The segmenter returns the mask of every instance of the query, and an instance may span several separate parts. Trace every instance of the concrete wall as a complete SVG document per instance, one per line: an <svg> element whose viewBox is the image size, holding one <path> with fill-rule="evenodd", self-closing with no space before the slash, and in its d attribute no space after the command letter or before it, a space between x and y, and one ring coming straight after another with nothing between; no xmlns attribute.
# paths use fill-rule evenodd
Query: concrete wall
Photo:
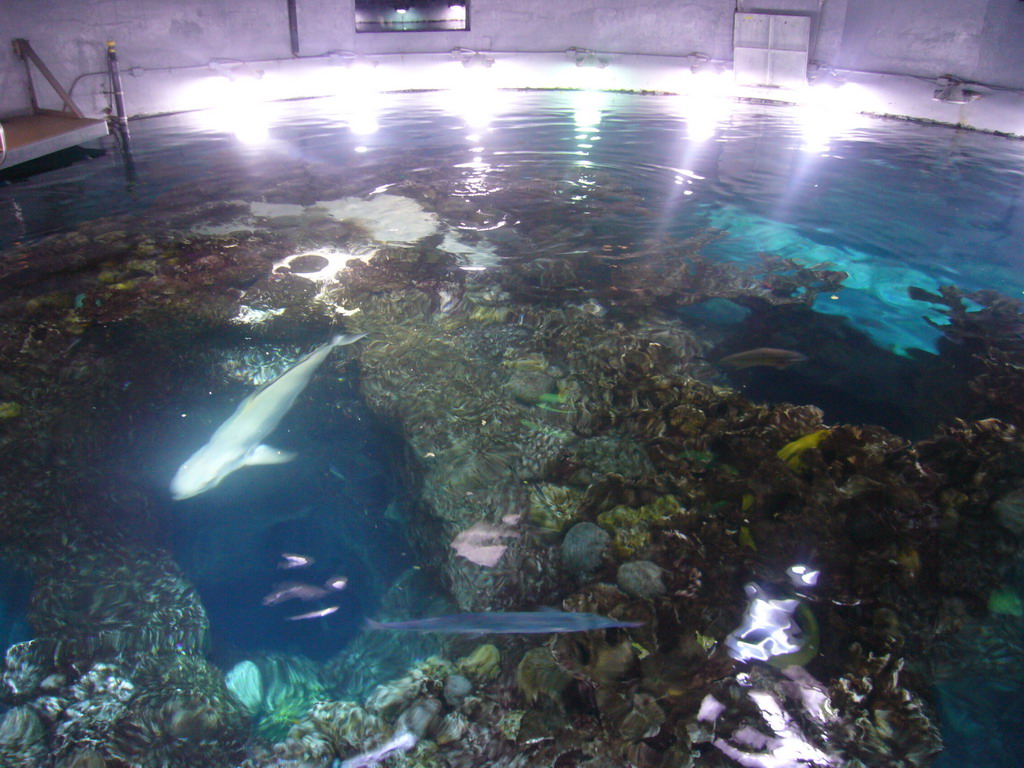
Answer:
<svg viewBox="0 0 1024 768"><path fill-rule="evenodd" d="M286 0L48 0L3 0L3 31L7 39L0 40L0 115L23 111L27 105L25 68L10 50L9 38L27 37L66 88L80 74L104 70L104 42L116 40L123 70L195 67L192 78L211 74L204 66L212 59L287 59L291 57ZM560 51L575 45L600 51L682 56L697 51L719 60L731 60L734 0L471 0L471 30L464 32L354 34L353 0L297 0L301 51L304 56L344 50L364 54L446 52L457 46L490 51ZM815 45L810 58L846 68L934 77L946 73L1003 85L1024 86L1024 3L1016 0L826 0L741 0L738 7L745 11L780 9L812 14ZM133 112L154 112L183 106L162 98L160 73L148 72L141 78L125 77L125 89ZM106 104L104 78L90 75L77 84L73 93L86 111L94 114ZM43 106L59 108L59 102L41 79L35 78ZM175 78L185 77L187 70L175 70Z"/></svg>
<svg viewBox="0 0 1024 768"><path fill-rule="evenodd" d="M1024 3L1017 0L850 0L839 54L832 64L841 68L900 74L933 76L949 73L963 79L1004 86L1024 87Z"/></svg>

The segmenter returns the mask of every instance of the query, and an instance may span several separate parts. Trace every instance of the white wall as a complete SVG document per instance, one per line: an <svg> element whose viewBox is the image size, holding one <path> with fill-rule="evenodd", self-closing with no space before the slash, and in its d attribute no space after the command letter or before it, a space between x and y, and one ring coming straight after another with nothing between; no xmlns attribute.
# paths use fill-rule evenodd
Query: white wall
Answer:
<svg viewBox="0 0 1024 768"><path fill-rule="evenodd" d="M104 41L117 41L122 71L205 65L213 58L286 59L291 57L286 0L1 0L4 39L0 41L0 115L23 111L27 106L24 65L10 52L10 38L26 37L66 88L78 74L104 70ZM446 52L457 46L494 51L560 51L572 46L615 52L681 56L696 51L721 60L731 60L734 0L471 0L471 30L466 32L354 34L352 0L297 0L302 56L337 50L373 53ZM806 7L813 10L816 48L810 58L846 68L934 77L946 73L1003 85L1024 86L1024 5L1020 0L824 0L819 13L817 0L742 0L742 10ZM126 96L132 114L181 107L161 91L185 77L210 77L207 69L125 76ZM86 77L73 91L85 110L94 114L105 104L103 77ZM43 106L61 106L42 79L35 78Z"/></svg>

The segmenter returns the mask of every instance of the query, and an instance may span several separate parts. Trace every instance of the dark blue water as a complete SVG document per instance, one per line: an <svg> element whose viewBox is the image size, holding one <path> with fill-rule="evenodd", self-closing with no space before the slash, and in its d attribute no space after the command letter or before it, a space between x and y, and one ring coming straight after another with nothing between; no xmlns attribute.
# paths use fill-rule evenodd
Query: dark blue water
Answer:
<svg viewBox="0 0 1024 768"><path fill-rule="evenodd" d="M460 227L499 244L511 229L548 205L548 199L507 200L509 182L561 180L552 193L586 210L599 191L605 217L588 232L588 247L614 250L658 236L686 237L703 227L725 232L707 251L719 259L752 265L762 251L811 266L848 272L841 293L820 295L811 307L758 312L723 300L678 309L678 314L727 344L741 336L752 346L778 346L813 317L819 335L802 337L813 366L799 371L762 369L729 373L728 382L756 400L810 402L823 408L830 423L877 423L913 439L930 433L939 418L908 395L920 362L934 357L941 332L922 318L943 321L935 308L908 297L907 288L993 289L1013 298L1024 294L1024 144L992 136L903 122L863 121L855 128L811 142L793 111L760 105L736 105L705 139L694 135L670 98L619 95L503 93L488 120L469 120L456 104L435 94L395 95L382 104L375 133L356 132L330 101L302 101L271 106L263 130L234 134L208 124L203 113L133 121L129 156L110 139L99 154L28 178L8 175L0 187L0 251L68 231L99 217L118 217L129 230L137 217L160 217L162 210L220 200L258 201L284 170L300 166L335 172L346 186L369 192L400 180L449 178L450 194L477 199L482 215ZM298 451L304 459L263 474L234 473L218 488L193 500L173 504L164 494L167 480L181 461L228 416L249 388L202 378L174 400L193 404L180 414L154 409L140 416L145 426L134 443L139 464L151 471L160 536L197 589L211 618L213 658L225 668L256 653L289 653L324 661L355 636L388 586L412 564L407 533L387 511L400 495L401 439L388 423L359 403L352 371L316 381L275 434L274 447ZM933 700L951 746L940 765L1009 766L1022 740L1015 709L1021 688L982 677L941 682ZM264 606L261 598L293 574L278 568L282 552L299 552L316 560L300 577L313 585L340 574L350 581L345 591L305 603ZM7 574L0 609L0 638L8 645L24 638L28 583ZM657 214L643 219L615 213L615 195L634 195ZM321 621L288 621L290 615L336 605L337 613ZM323 403L347 402L345 414L325 413ZM551 236L554 244L574 244L572 233ZM299 340L307 348L324 340L313 336ZM125 379L126 392L145 383Z"/></svg>

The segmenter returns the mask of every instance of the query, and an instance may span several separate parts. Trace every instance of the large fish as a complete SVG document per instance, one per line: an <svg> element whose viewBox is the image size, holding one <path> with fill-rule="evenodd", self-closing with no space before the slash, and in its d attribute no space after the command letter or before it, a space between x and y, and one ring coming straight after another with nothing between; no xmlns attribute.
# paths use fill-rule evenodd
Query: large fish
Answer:
<svg viewBox="0 0 1024 768"><path fill-rule="evenodd" d="M643 622L619 621L592 613L570 612L555 610L544 610L533 612L496 612L462 613L409 621L387 622L366 621L370 629L382 629L467 634L521 634L564 633L613 628L642 626Z"/></svg>
<svg viewBox="0 0 1024 768"><path fill-rule="evenodd" d="M271 592L263 598L262 604L266 606L275 605L288 600L297 599L304 601L316 600L330 594L330 590L313 585L295 582L283 582L274 586Z"/></svg>
<svg viewBox="0 0 1024 768"><path fill-rule="evenodd" d="M294 454L262 444L262 440L274 430L331 351L336 347L353 343L367 334L359 333L338 336L315 349L263 388L243 400L232 415L215 431L208 443L195 452L178 470L170 484L172 497L177 500L193 497L216 486L231 473L243 466L284 463L294 459Z"/></svg>
<svg viewBox="0 0 1024 768"><path fill-rule="evenodd" d="M790 350L762 347L741 352L724 357L719 360L717 364L737 369L761 366L773 367L777 369L784 369L794 364L806 361L808 357L802 353Z"/></svg>

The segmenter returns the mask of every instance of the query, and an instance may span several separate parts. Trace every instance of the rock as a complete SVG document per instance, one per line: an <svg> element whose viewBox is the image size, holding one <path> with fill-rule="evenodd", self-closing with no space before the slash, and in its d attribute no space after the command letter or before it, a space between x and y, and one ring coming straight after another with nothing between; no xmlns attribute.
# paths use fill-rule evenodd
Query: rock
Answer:
<svg viewBox="0 0 1024 768"><path fill-rule="evenodd" d="M617 574L617 582L620 588L627 594L633 597L644 599L651 599L666 592L666 588L662 580L663 570L653 562L647 561L633 561L624 563L619 568Z"/></svg>
<svg viewBox="0 0 1024 768"><path fill-rule="evenodd" d="M993 503L993 509L996 515L998 522L1017 536L1024 536L1024 488L1019 488L1005 494Z"/></svg>
<svg viewBox="0 0 1024 768"><path fill-rule="evenodd" d="M563 565L571 572L579 577L583 577L600 567L604 553L610 541L610 535L596 524L588 522L581 522L572 526L566 534L561 546L561 557Z"/></svg>
<svg viewBox="0 0 1024 768"><path fill-rule="evenodd" d="M447 678L444 685L443 696L445 701L450 707L455 708L459 707L464 700L473 690L473 684L469 679L461 675L452 675Z"/></svg>
<svg viewBox="0 0 1024 768"><path fill-rule="evenodd" d="M229 692L232 696L246 711L251 716L256 715L260 710L264 693L261 674L256 664L247 660L238 663L227 673L225 681Z"/></svg>
<svg viewBox="0 0 1024 768"><path fill-rule="evenodd" d="M395 732L409 731L419 738L423 738L428 731L439 723L443 706L439 699L429 698L417 701L400 715L395 725Z"/></svg>

